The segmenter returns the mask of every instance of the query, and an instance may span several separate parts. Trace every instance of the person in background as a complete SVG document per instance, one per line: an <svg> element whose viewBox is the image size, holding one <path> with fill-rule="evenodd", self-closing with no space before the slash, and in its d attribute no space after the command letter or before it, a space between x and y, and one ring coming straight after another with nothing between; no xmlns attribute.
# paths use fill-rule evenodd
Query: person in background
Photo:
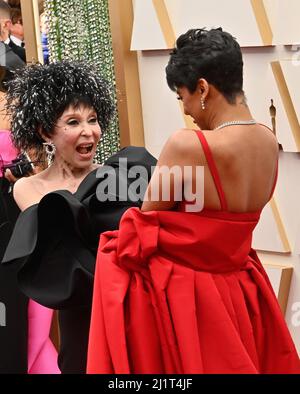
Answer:
<svg viewBox="0 0 300 394"><path fill-rule="evenodd" d="M10 11L11 10L8 4L4 1L0 0L0 65L4 67L9 70L13 70L14 69L23 67L26 63L22 60L20 56L18 56L8 44L10 43L9 35L9 31L11 26ZM21 50L25 50L22 47Z"/></svg>
<svg viewBox="0 0 300 394"><path fill-rule="evenodd" d="M8 4L8 3L3 0L0 0L0 41L4 42L4 41L8 40L9 36L9 31L11 24L11 8Z"/></svg>
<svg viewBox="0 0 300 394"><path fill-rule="evenodd" d="M0 373L36 373L59 372L56 363L57 354L51 343L43 338L43 334L47 327L47 321L48 309L41 307L37 304L32 303L28 304L28 298L20 291L17 281L17 273L21 264L6 266L0 265L0 300L6 305L7 316L6 327L1 327L0 336ZM0 154L0 228L0 257L1 261L20 212L19 208L15 202L12 193L14 184L17 180L18 175L14 175L10 169L4 169L7 165L12 164L21 151L13 145L11 135L11 118L7 110L7 86L14 77L16 70L8 70L1 66L2 77L1 84L1 107ZM34 171L30 168L23 176L32 175ZM35 334L37 338L32 338L34 329L39 331L39 335ZM38 340L42 343L40 348Z"/></svg>
<svg viewBox="0 0 300 394"><path fill-rule="evenodd" d="M9 170L5 171L4 167L12 162L17 157L19 152L14 146L11 139L10 129L11 127L11 122L6 110L6 83L13 74L6 67L0 66L0 170L1 188L0 190L2 203L0 207L2 213L0 223L0 258L2 258L4 251L15 221L19 211L17 207L13 202L12 193L10 193L10 187L9 182L15 181L16 179ZM7 209L8 205L11 209Z"/></svg>
<svg viewBox="0 0 300 394"><path fill-rule="evenodd" d="M14 373L23 374L27 373L27 348L28 318L27 314L28 304L28 298L21 292L17 283L17 277L18 265L7 267L0 265L0 302L5 305L6 316L5 317L5 326L0 326L0 374L9 373ZM6 84L13 76L13 72L5 67L0 66L0 259L1 261L13 230L16 221L20 211L13 198L11 185L16 179L9 170L4 171L3 167L11 163L18 156L19 152L13 145L10 132L11 128L11 122L6 110L6 93L7 89Z"/></svg>
<svg viewBox="0 0 300 394"><path fill-rule="evenodd" d="M240 46L232 36L220 28L208 30L199 28L189 30L178 38L166 68L167 84L182 102L186 114L192 117L199 129L180 129L171 136L163 148L153 175L141 210L134 208L128 210L122 217L118 231L101 234L96 267L88 357L88 373L124 373L257 374L300 373L300 360L274 292L262 265L251 245L253 231L257 224L262 210L271 198L276 184L278 163L278 144L272 130L254 120L248 107L243 89L243 61ZM161 176L166 173L165 169L169 169L169 176Z"/></svg>
<svg viewBox="0 0 300 394"><path fill-rule="evenodd" d="M11 11L11 20L12 22L10 28L9 42L7 42L8 44L17 55L26 63L26 52L24 38L24 31L21 10L18 8L12 8Z"/></svg>
<svg viewBox="0 0 300 394"><path fill-rule="evenodd" d="M43 52L44 64L48 64L49 62L49 56L48 37L48 30L46 14L45 12L40 15L40 26L41 36L42 48Z"/></svg>
<svg viewBox="0 0 300 394"><path fill-rule="evenodd" d="M18 37L16 37L13 39L10 37L12 25L11 13L12 9L4 0L0 0L0 37L2 42L10 47L15 54L22 60L22 62L26 63L26 56L25 49L26 48L22 47L22 43ZM13 29L16 34L20 37L20 30L22 30L22 26L14 26ZM15 18L16 24L19 25L22 20L20 16ZM17 41L20 44L16 44Z"/></svg>

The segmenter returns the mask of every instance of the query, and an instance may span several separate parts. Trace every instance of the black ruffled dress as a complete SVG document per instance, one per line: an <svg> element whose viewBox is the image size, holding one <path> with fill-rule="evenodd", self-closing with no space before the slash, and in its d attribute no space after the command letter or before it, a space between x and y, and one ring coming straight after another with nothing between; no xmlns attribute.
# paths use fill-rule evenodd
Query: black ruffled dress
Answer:
<svg viewBox="0 0 300 394"><path fill-rule="evenodd" d="M149 182L152 170L156 164L156 159L143 148L129 147L121 150L106 161L105 166L93 171L83 180L75 194L62 190L47 194L39 203L30 207L20 214L4 256L2 263L22 263L18 273L18 283L24 294L42 305L59 311L60 340L59 365L62 373L85 373L91 308L95 262L100 234L105 231L117 229L121 216L128 208L142 205L141 191ZM116 187L102 187L108 174L115 183ZM109 193L110 197L108 201L103 201ZM136 188L137 184L145 186ZM124 194L124 190L129 192Z"/></svg>

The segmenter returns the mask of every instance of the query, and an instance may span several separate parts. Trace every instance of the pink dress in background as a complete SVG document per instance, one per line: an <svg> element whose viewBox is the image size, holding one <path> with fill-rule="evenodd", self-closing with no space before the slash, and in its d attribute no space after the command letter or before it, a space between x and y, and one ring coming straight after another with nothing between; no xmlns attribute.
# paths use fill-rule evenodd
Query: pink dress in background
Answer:
<svg viewBox="0 0 300 394"><path fill-rule="evenodd" d="M3 175L2 170L2 165L5 165L11 163L11 161L17 157L18 153L16 149L13 145L11 140L10 133L8 130L0 130L0 177L4 176Z"/></svg>
<svg viewBox="0 0 300 394"><path fill-rule="evenodd" d="M28 374L60 374L57 362L58 354L52 342L49 337L50 333L53 311L41 305L30 299L28 306Z"/></svg>
<svg viewBox="0 0 300 394"><path fill-rule="evenodd" d="M53 311L39 304L32 300L29 300L28 307L28 374L59 374L60 372L57 362L57 352L49 337L51 326ZM6 130L0 130L0 177L4 176L3 175L1 168L4 165L11 163L11 161L17 157L18 153L17 149L13 146L10 135L10 132Z"/></svg>

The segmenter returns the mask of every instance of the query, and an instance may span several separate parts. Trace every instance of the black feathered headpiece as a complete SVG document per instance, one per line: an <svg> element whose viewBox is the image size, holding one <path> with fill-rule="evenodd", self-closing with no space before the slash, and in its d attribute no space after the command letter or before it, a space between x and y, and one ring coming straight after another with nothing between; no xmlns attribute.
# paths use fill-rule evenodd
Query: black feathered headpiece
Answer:
<svg viewBox="0 0 300 394"><path fill-rule="evenodd" d="M52 134L57 119L68 106L73 103L74 97L78 103L82 97L84 102L88 101L93 107L97 114L102 133L107 129L114 110L114 105L108 84L103 80L97 71L92 65L76 61L63 61L47 65L35 64L16 71L13 80L9 82L7 96L7 110L11 117L12 124L11 128L12 136L15 145L20 149L26 150L32 148L41 149L43 141L39 133L39 130L48 135Z"/></svg>

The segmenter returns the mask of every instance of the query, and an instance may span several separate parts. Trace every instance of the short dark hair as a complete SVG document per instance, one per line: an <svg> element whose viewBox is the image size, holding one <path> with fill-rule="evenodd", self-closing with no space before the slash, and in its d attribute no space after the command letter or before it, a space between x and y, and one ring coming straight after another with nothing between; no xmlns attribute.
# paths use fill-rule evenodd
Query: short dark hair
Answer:
<svg viewBox="0 0 300 394"><path fill-rule="evenodd" d="M10 19L11 12L11 8L8 3L7 4L4 0L0 0L0 15L1 15L9 19Z"/></svg>
<svg viewBox="0 0 300 394"><path fill-rule="evenodd" d="M22 14L20 9L18 8L11 8L11 14L10 12L12 24L14 24L14 25L18 23L24 24L23 23L22 18Z"/></svg>
<svg viewBox="0 0 300 394"><path fill-rule="evenodd" d="M9 6L14 8L18 8L22 7L20 5L20 0L8 0L8 2Z"/></svg>
<svg viewBox="0 0 300 394"><path fill-rule="evenodd" d="M191 29L177 39L176 46L171 53L169 62L166 68L166 72L167 82L171 90L176 91L177 88L185 86L192 94L196 90L198 79L204 78L220 92L226 99L231 104L235 103L236 97L243 93L243 60L240 46L233 36L219 28L208 30L204 29Z"/></svg>

